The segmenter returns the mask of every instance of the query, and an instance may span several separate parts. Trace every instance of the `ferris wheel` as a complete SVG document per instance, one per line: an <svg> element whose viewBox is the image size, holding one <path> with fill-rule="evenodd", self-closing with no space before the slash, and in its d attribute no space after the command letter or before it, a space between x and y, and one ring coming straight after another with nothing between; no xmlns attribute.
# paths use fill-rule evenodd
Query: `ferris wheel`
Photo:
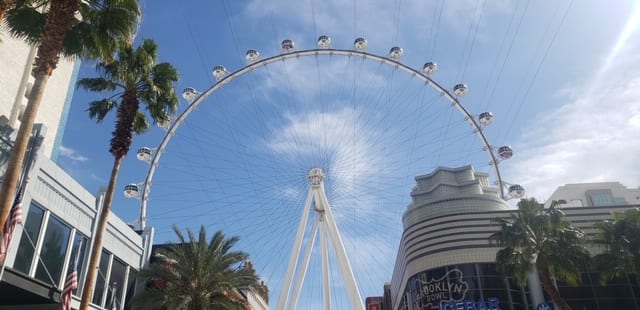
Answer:
<svg viewBox="0 0 640 310"><path fill-rule="evenodd" d="M402 232L402 214L411 201L410 193L416 176L426 174L441 166L456 167L468 165L488 174L504 199L519 198L525 194L521 185L504 182L500 173L500 163L512 157L513 151L509 145L491 145L486 132L495 116L489 111L472 112L461 100L470 90L460 81L447 88L434 80L438 65L428 60L418 70L401 62L404 50L396 45L382 55L369 51L365 38L357 38L348 49L333 48L330 36L318 37L316 46L298 50L291 39L282 41L280 54L262 58L257 50L246 51L246 66L232 71L221 65L213 67L214 84L205 89L186 88L182 95L189 105L168 123L160 124L167 132L158 146L138 149L138 159L149 162L149 169L144 183L127 185L124 195L141 198L140 226L151 225L158 228L156 240L168 235L172 225L204 225L209 229L240 237L239 247L250 254L253 264L270 289L270 304L277 309L294 308L304 302L361 309L364 297L382 294L383 283L389 282Z"/></svg>

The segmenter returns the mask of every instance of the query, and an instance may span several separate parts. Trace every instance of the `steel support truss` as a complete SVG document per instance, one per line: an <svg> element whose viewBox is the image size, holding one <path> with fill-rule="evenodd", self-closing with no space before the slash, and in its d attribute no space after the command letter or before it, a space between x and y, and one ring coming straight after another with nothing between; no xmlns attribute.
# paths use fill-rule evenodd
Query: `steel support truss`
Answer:
<svg viewBox="0 0 640 310"><path fill-rule="evenodd" d="M349 261L324 189L324 174L321 168L312 168L308 175L311 185L308 193L292 250L282 290L281 290L276 310L295 309L297 304L308 268L312 251L318 231L320 232L320 244L323 299L324 309L331 309L331 296L329 264L329 253L328 240L331 243L352 310L364 310L361 296ZM311 211L316 212L315 220L311 232L311 236L307 242L302 262L299 262L303 239ZM294 274L296 278L295 285L293 285Z"/></svg>

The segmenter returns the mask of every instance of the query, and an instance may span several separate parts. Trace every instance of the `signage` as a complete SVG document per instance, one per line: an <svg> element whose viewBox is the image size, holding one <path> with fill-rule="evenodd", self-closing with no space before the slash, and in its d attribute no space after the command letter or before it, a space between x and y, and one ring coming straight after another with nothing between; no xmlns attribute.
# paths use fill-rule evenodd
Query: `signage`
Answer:
<svg viewBox="0 0 640 310"><path fill-rule="evenodd" d="M469 283L465 280L463 272L460 269L454 268L448 270L445 274L438 278L430 278L425 277L425 273L413 277L410 281L410 287L408 287L407 298L403 301L405 305L412 304L411 309L426 310L501 310L499 298L493 297L476 300L473 296L467 297L466 295L470 288Z"/></svg>
<svg viewBox="0 0 640 310"><path fill-rule="evenodd" d="M443 301L456 301L464 299L469 286L467 282L463 280L463 274L461 270L457 269L451 269L446 274L441 277L427 281L416 279L414 284L417 291L417 299L418 305L431 305L435 306L439 304Z"/></svg>

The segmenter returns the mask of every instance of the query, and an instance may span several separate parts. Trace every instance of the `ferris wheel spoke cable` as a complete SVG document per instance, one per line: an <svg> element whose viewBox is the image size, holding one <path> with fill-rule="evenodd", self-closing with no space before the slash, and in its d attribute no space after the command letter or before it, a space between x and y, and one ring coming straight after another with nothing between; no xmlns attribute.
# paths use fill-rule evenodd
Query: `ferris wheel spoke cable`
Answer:
<svg viewBox="0 0 640 310"><path fill-rule="evenodd" d="M360 286L379 290L377 274L364 271L375 266L382 270L388 267L401 233L398 221L387 220L393 218L398 219L410 201L407 185L420 170L424 173L438 165L428 155L437 152L441 154L445 165L465 157L454 149L470 141L478 141L465 119L451 117L443 124L445 112L451 114L455 106L439 99L444 97L436 92L432 95L426 94L432 87L410 74L400 74L397 67L356 56L317 55L312 57L292 57L254 68L251 74L243 74L234 81L236 88L225 87L208 94L207 104L198 105L198 112L190 115L189 122L179 121L181 131L170 130L175 142L163 149L167 162L161 162L153 186L159 186L150 199L151 203L159 203L164 208L154 210L149 217L150 221L175 224L192 223L195 218L206 225L241 237L242 249L248 251L276 291L281 286L282 262L286 260L293 241L282 236L292 236L297 225L303 202L297 195L305 192L309 185L305 177L308 168L318 164L327 171L327 194L348 254L358 262L352 266ZM303 127L282 140L285 150L304 150L315 136L320 138L319 148L305 150L311 153L287 153L267 146L297 123ZM304 92L300 69L306 65L316 72L306 76L318 89L311 93ZM340 107L354 110L335 123L331 119ZM263 83L277 84L286 91L272 95ZM343 303L347 298L333 287L336 305ZM369 231L374 226L393 233L383 234ZM314 122L329 131L316 134ZM372 251L390 254L384 257L368 254ZM158 235L167 236L171 230L158 230ZM307 288L316 284L306 284L301 294L309 294ZM353 76L352 80L342 84L345 77ZM325 71L329 67L338 67L337 71ZM284 191L290 189L293 196L286 196ZM463 127L457 130L446 130L450 127ZM245 98L235 97L241 91ZM439 134L447 131L444 138Z"/></svg>
<svg viewBox="0 0 640 310"><path fill-rule="evenodd" d="M503 142L509 134L519 114L524 103L528 98L529 93L533 85L536 81L542 67L545 62L548 55L560 31L573 4L573 0L571 0L564 11L558 26L556 28L549 43L544 51L541 59L538 64L528 85L521 99L517 105L515 114L511 119L506 131L504 133L502 137Z"/></svg>
<svg viewBox="0 0 640 310"><path fill-rule="evenodd" d="M498 71L496 75L494 75L495 69L497 67L501 52L504 48L510 33L517 14L513 14L505 31L502 37L499 49L493 62L492 68L486 80L486 83L483 89L491 89L488 96L484 96L487 98L482 106L483 111L487 109L489 105L493 102L493 98L498 85L502 77L503 72L509 59L516 37L518 37L522 23L528 11L529 5L531 1L527 0L521 14L519 15L519 19L515 30L509 40L507 50L503 58ZM517 12L521 2L518 2L514 12Z"/></svg>

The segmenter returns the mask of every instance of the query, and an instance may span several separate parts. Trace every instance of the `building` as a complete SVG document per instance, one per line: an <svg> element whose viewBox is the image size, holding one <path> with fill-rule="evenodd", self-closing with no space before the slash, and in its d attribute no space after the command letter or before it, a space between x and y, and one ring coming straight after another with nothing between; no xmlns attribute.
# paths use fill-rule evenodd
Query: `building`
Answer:
<svg viewBox="0 0 640 310"><path fill-rule="evenodd" d="M44 126L36 124L32 140L25 161L24 193L22 201L23 209L23 224L16 226L11 241L0 276L0 309L59 309L60 296L66 276L77 258L78 289L73 292L72 308L77 309L82 291L92 241L103 196L102 192L95 195L89 192L62 170L39 149L33 145L45 140ZM137 232L112 213L108 220L91 309L130 309L129 303L136 289L136 273L148 262L153 236L153 228ZM6 165L6 158L11 147L11 140L6 135L0 137L0 166Z"/></svg>
<svg viewBox="0 0 640 310"><path fill-rule="evenodd" d="M18 128L21 113L23 112L27 102L27 97L34 79L31 73L32 64L37 50L27 44L21 39L11 37L3 26L0 30L0 81L0 114L5 116L6 120L12 128ZM48 129L42 146L44 156L56 159L62 139L71 101L75 87L75 83L81 62L61 57L57 67L47 84L43 99L36 118L36 123L44 124Z"/></svg>
<svg viewBox="0 0 640 310"><path fill-rule="evenodd" d="M562 202L564 208L573 207L599 207L604 206L627 205L631 204L636 205L640 204L640 188L636 189L629 189L618 182L602 182L598 183L567 184L557 188L545 204L548 207L553 200Z"/></svg>
<svg viewBox="0 0 640 310"><path fill-rule="evenodd" d="M495 256L499 248L489 244L488 237L500 228L495 222L496 218L509 216L513 212L499 196L497 189L490 187L486 174L475 172L471 166L457 168L439 168L427 175L416 177L416 185L411 192L412 202L404 213L403 224L404 229L389 290L385 289L383 300L390 299L391 306L382 309L533 309L547 302L537 276L533 276L526 287L520 287L513 281L504 279L496 270ZM618 183L595 183L591 184L572 184L561 187L552 195L552 199L562 202L583 199L585 205L564 208L568 220L585 232L588 239L598 233L594 224L611 218L614 212L621 212L638 206L637 190L625 188ZM583 285L574 287L558 282L559 291L575 309L640 309L640 282L634 278L619 279L606 285L599 284L597 271L583 273ZM596 203L600 193L608 193L613 204ZM595 254L602 250L591 246L590 251Z"/></svg>

